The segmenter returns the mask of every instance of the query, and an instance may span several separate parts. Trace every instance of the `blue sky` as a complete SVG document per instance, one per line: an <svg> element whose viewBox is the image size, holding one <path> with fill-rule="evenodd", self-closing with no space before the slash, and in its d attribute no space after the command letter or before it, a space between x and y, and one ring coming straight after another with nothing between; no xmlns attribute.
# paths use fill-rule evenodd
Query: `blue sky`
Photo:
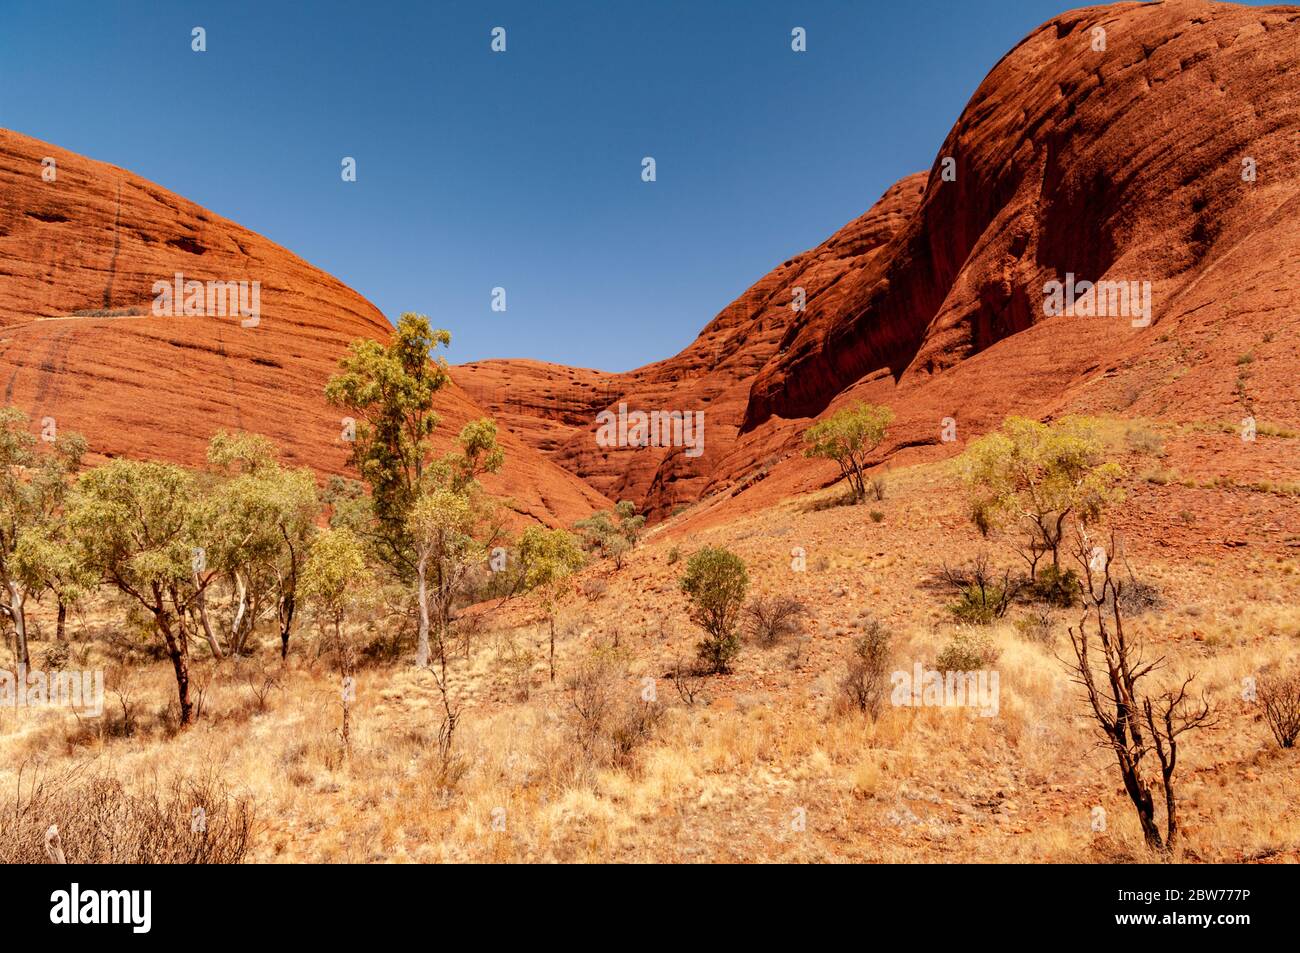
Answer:
<svg viewBox="0 0 1300 953"><path fill-rule="evenodd" d="M1061 0L909 0L895 3L770 0L445 2L179 2L0 0L0 125L130 169L287 247L355 288L392 318L405 309L425 312L453 334L452 361L525 356L611 370L626 370L678 352L726 304L777 263L817 243L868 207L895 179L928 167L952 123L989 69L1019 38L1069 5ZM795 25L807 29L808 52L792 53L789 34ZM507 52L490 52L490 30L506 28ZM207 53L191 51L192 27L207 29ZM342 157L356 157L358 181L341 181ZM658 181L641 182L641 159L655 157ZM506 288L506 312L491 311L491 289Z"/></svg>

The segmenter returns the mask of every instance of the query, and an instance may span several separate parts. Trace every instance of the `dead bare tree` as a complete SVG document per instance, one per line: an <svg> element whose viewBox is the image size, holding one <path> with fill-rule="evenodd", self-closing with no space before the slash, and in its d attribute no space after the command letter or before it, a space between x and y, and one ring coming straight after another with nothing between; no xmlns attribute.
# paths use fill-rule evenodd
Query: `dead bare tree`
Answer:
<svg viewBox="0 0 1300 953"><path fill-rule="evenodd" d="M137 685L132 668L126 665L120 665L110 670L108 677L109 689L117 698L122 717L120 725L114 731L125 737L133 735L136 728L136 695Z"/></svg>
<svg viewBox="0 0 1300 953"><path fill-rule="evenodd" d="M1300 733L1300 670L1291 672L1266 675L1259 681L1258 696L1265 720L1281 748L1293 748Z"/></svg>
<svg viewBox="0 0 1300 953"><path fill-rule="evenodd" d="M696 675L691 667L680 659L675 662L669 673L669 677L681 701L688 707L693 707L702 700L702 679Z"/></svg>
<svg viewBox="0 0 1300 953"><path fill-rule="evenodd" d="M1187 676L1176 688L1148 691L1142 681L1165 664L1164 656L1146 662L1143 643L1125 632L1121 597L1123 582L1112 575L1112 555L1117 552L1115 536L1111 535L1109 549L1095 545L1080 531L1074 553L1087 584L1084 593L1085 611L1077 627L1068 629L1074 653L1073 680L1085 689L1093 715L1106 738L1102 745L1114 752L1126 791L1135 808L1147 846L1166 853L1175 849L1179 831L1174 775L1177 766L1179 737L1188 731L1214 725L1211 708L1204 694L1194 702L1187 692L1195 676ZM1143 762L1153 752L1159 763L1165 803L1165 834L1157 826L1154 793ZM1100 660L1094 661L1094 648L1100 651Z"/></svg>
<svg viewBox="0 0 1300 953"><path fill-rule="evenodd" d="M742 614L747 635L757 644L765 648L774 646L800 631L804 621L810 615L807 604L797 598L786 596L765 596L759 595L747 604Z"/></svg>
<svg viewBox="0 0 1300 953"><path fill-rule="evenodd" d="M258 712L266 713L270 694L273 690L283 690L282 670L271 670L262 659L258 661L239 667L238 671L242 674L243 680L251 693Z"/></svg>
<svg viewBox="0 0 1300 953"><path fill-rule="evenodd" d="M961 600L953 610L963 621L986 624L1004 616L1025 585L1024 581L1013 579L1010 569L1004 569L1000 579L986 551L981 551L971 564L953 568L944 563L939 572L939 577L960 596Z"/></svg>
<svg viewBox="0 0 1300 953"><path fill-rule="evenodd" d="M887 627L875 619L867 619L863 626L864 634L854 642L840 688L840 703L842 707L865 713L874 721L879 718L886 698L893 650L892 645L893 635Z"/></svg>
<svg viewBox="0 0 1300 953"><path fill-rule="evenodd" d="M461 716L459 704L453 704L447 669L447 653L443 651L439 666L429 666L426 670L433 675L443 708L443 714L438 733L439 781L442 786L449 787L463 774L464 764L454 753L454 742L455 732Z"/></svg>

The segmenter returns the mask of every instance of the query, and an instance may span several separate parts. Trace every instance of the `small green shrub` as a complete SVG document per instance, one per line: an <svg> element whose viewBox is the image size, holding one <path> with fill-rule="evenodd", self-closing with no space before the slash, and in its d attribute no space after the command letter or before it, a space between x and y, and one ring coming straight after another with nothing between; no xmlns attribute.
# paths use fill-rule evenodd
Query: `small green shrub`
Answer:
<svg viewBox="0 0 1300 953"><path fill-rule="evenodd" d="M973 588L964 590L957 601L949 606L949 610L957 621L972 625L988 625L1005 613L1007 604L1006 591L996 585L984 590Z"/></svg>
<svg viewBox="0 0 1300 953"><path fill-rule="evenodd" d="M935 668L941 672L966 672L984 669L992 665L1000 654L994 645L992 639L988 634L968 631L960 633L940 652L935 662Z"/></svg>
<svg viewBox="0 0 1300 953"><path fill-rule="evenodd" d="M942 578L957 591L959 597L955 603L949 605L949 610L959 622L975 625L987 625L999 618L1003 617L1023 586L1022 582L1012 579L1011 570L1003 570L1000 577L990 563L986 553L982 553L971 564L953 569L946 566L941 571Z"/></svg>
<svg viewBox="0 0 1300 953"><path fill-rule="evenodd" d="M1020 635L1029 641L1046 646L1052 646L1055 641L1054 622L1050 610L1041 608L1016 620L1015 626Z"/></svg>
<svg viewBox="0 0 1300 953"><path fill-rule="evenodd" d="M704 630L706 637L697 645L699 657L707 673L727 672L730 662L739 651L740 643L737 626L749 584L746 566L739 556L722 547L705 547L691 556L679 586L690 602L689 614L691 621Z"/></svg>
<svg viewBox="0 0 1300 953"><path fill-rule="evenodd" d="M1033 587L1035 598L1049 605L1066 608L1076 605L1082 593L1082 585L1076 572L1072 569L1061 571L1057 566L1049 565L1039 571Z"/></svg>
<svg viewBox="0 0 1300 953"><path fill-rule="evenodd" d="M840 686L842 707L867 714L874 720L879 717L886 696L892 653L892 634L879 620L869 619L863 623L864 634L855 640L848 661L847 670Z"/></svg>

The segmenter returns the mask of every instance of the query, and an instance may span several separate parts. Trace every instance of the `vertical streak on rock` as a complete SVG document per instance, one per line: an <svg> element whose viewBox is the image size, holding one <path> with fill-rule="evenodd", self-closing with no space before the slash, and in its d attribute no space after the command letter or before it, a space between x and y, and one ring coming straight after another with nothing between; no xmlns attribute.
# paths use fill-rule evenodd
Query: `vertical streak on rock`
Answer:
<svg viewBox="0 0 1300 953"><path fill-rule="evenodd" d="M107 284L104 291L102 307L106 310L113 308L113 287L116 274L117 262L120 249L120 236L119 229L121 210L121 183L119 179L116 190L116 204L113 231L113 247L109 263Z"/></svg>

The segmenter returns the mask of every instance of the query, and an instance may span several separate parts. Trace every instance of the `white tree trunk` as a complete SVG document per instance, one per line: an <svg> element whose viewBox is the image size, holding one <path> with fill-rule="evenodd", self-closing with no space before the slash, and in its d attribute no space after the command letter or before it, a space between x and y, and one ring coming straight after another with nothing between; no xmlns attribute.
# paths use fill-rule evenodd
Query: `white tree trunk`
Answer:
<svg viewBox="0 0 1300 953"><path fill-rule="evenodd" d="M206 592L202 587L198 574L194 573L194 584L199 590L197 597L197 606L203 632L215 658L224 658L224 651L218 638L212 629L206 609Z"/></svg>
<svg viewBox="0 0 1300 953"><path fill-rule="evenodd" d="M248 635L256 621L258 610L255 600L250 608L250 592L248 584L240 573L235 573L238 596L237 608L231 628L231 635L232 653L238 655L242 650Z"/></svg>
<svg viewBox="0 0 1300 953"><path fill-rule="evenodd" d="M417 566L419 616L419 632L416 663L419 668L428 667L430 651L429 632L430 628L429 605L426 576L427 572L427 555L421 557Z"/></svg>
<svg viewBox="0 0 1300 953"><path fill-rule="evenodd" d="M8 611L15 628L17 658L18 664L29 667L30 663L24 610L25 592L22 586L14 582L10 582L7 586L9 594L9 602Z"/></svg>

